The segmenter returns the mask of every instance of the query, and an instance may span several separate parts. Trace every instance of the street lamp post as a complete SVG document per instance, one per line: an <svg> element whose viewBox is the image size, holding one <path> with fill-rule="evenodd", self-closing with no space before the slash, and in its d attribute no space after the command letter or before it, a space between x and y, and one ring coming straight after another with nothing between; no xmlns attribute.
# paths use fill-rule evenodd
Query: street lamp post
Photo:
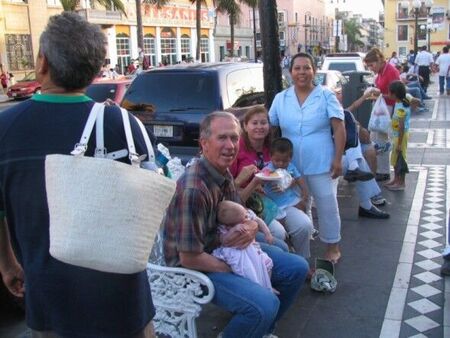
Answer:
<svg viewBox="0 0 450 338"><path fill-rule="evenodd" d="M427 0L423 1L419 0L413 0L412 3L414 19L414 49L415 55L417 55L418 49L418 33L420 28L418 22L421 7L423 2L425 6L427 11L427 17L428 17L433 4L433 0ZM404 8L408 8L408 3L404 1L400 4ZM428 48L429 50L430 48L430 39L428 34ZM427 33L429 34L430 32Z"/></svg>

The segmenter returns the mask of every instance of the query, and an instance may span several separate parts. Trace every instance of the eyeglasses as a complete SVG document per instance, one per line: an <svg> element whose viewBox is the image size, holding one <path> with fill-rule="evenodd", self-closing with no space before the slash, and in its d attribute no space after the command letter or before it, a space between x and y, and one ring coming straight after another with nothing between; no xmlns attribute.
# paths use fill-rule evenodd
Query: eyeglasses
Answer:
<svg viewBox="0 0 450 338"><path fill-rule="evenodd" d="M258 158L256 161L256 167L260 170L262 170L264 168L265 164L263 154L263 152L258 152L256 153Z"/></svg>

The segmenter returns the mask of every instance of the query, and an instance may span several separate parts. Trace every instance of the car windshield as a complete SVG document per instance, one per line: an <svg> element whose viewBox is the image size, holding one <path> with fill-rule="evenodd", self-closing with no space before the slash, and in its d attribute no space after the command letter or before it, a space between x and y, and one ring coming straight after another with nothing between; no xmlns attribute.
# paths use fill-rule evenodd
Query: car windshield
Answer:
<svg viewBox="0 0 450 338"><path fill-rule="evenodd" d="M154 106L157 112L180 112L194 110L210 111L217 109L217 103L215 90L216 86L212 74L183 72L151 72L140 75L135 79L124 97L124 101L126 100L133 105L150 104Z"/></svg>
<svg viewBox="0 0 450 338"><path fill-rule="evenodd" d="M325 80L326 74L322 73L316 73L315 78L315 82L316 84L325 85Z"/></svg>
<svg viewBox="0 0 450 338"><path fill-rule="evenodd" d="M117 88L117 84L95 83L87 87L86 91L86 95L93 99L94 101L99 102L103 102L107 100L107 99L111 99L113 100L115 99L115 95Z"/></svg>
<svg viewBox="0 0 450 338"><path fill-rule="evenodd" d="M354 62L330 62L328 69L331 70L336 70L342 72L340 73L347 71L355 71L357 70L356 65Z"/></svg>
<svg viewBox="0 0 450 338"><path fill-rule="evenodd" d="M24 78L20 80L19 81L19 82L34 81L36 80L36 76L34 72L26 74Z"/></svg>

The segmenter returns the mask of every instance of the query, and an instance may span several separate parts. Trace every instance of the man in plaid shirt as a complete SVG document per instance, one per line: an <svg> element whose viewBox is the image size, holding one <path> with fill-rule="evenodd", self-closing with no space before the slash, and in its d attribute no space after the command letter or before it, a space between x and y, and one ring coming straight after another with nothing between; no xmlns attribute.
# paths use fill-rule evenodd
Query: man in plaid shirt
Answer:
<svg viewBox="0 0 450 338"><path fill-rule="evenodd" d="M216 216L218 203L223 200L241 201L228 168L237 156L239 146L240 124L234 115L226 112L213 112L206 117L200 127L200 143L202 150L202 157L189 167L177 183L177 190L168 208L164 222L164 252L167 266L181 266L206 273L215 286L214 303L235 315L224 329L223 337L275 337L272 333L276 323L294 301L305 280L309 268L306 260L299 256L284 252L281 249L261 242L261 248L273 259L274 266L271 279L274 288L279 291L281 295L276 295L269 290L243 277L233 274L227 264L211 255L212 251L219 246L218 226ZM234 232L223 245L244 248L254 240L257 230L256 226L248 225L243 232Z"/></svg>

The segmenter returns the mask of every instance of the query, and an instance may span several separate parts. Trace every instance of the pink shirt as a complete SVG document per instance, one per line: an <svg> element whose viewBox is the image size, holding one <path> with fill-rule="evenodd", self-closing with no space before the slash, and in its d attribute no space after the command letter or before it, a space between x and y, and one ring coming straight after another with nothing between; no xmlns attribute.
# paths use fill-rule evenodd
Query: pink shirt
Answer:
<svg viewBox="0 0 450 338"><path fill-rule="evenodd" d="M392 65L386 62L384 67L380 71L375 79L375 83L376 87L380 90L383 95L388 95L389 91L389 87L390 83L396 80L400 80L400 75L397 69ZM392 100L385 97L386 104L392 107L395 103L395 100Z"/></svg>
<svg viewBox="0 0 450 338"><path fill-rule="evenodd" d="M231 173L234 178L238 176L241 171L243 167L253 164L253 165L257 165L259 159L257 154L254 150L250 150L246 147L244 139L241 136L239 143L239 151L237 157L233 163L230 168ZM270 154L269 150L266 146L263 151L264 166L270 162Z"/></svg>

